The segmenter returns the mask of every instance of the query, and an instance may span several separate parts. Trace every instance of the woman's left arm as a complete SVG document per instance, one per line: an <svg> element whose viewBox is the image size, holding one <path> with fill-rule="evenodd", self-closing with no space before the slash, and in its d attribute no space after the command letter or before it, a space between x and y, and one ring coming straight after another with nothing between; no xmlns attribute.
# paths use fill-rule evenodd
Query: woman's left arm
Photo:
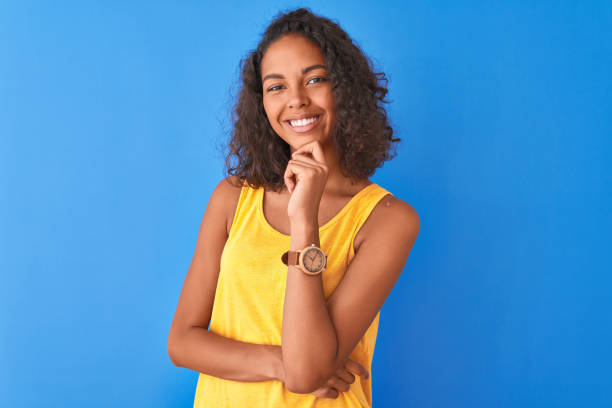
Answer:
<svg viewBox="0 0 612 408"><path fill-rule="evenodd" d="M348 268L341 282L327 301L324 296L322 280L322 274L312 276L304 273L297 267L289 266L286 287L283 315L282 338L282 354L285 371L285 385L290 391L298 393L309 393L321 387L336 371L348 357L373 321L400 276L419 231L420 225L418 214L410 205L394 197L382 199L366 222L372 226ZM289 209L291 224L291 250L300 250L314 243L319 246L317 211L297 211ZM310 172L310 184L315 185L314 174L307 166L308 160L302 159L304 166L300 171L296 163L284 176L290 178L297 172L302 171L301 180L298 173L298 185L309 180L305 173ZM314 141L313 156L317 160L317 147ZM298 187L289 183L295 193ZM306 196L317 190L313 188Z"/></svg>

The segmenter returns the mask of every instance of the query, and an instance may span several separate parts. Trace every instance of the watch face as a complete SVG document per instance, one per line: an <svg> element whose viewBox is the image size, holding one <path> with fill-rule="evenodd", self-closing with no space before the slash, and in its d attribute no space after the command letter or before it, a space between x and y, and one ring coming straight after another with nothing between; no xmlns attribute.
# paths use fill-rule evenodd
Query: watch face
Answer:
<svg viewBox="0 0 612 408"><path fill-rule="evenodd" d="M318 272L324 268L325 264L325 260L324 255L320 250L315 248L312 248L305 251L303 255L303 264L306 269L310 272Z"/></svg>

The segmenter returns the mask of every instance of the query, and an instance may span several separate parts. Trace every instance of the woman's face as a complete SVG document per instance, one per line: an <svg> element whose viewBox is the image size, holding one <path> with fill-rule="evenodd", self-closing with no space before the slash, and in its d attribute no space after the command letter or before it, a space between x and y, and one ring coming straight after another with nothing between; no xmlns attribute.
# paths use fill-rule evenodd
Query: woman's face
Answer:
<svg viewBox="0 0 612 408"><path fill-rule="evenodd" d="M332 87L321 51L317 46L301 35L295 34L288 34L281 37L269 46L261 62L264 108L273 130L290 145L292 151L313 140L317 140L325 146L329 140L335 121Z"/></svg>

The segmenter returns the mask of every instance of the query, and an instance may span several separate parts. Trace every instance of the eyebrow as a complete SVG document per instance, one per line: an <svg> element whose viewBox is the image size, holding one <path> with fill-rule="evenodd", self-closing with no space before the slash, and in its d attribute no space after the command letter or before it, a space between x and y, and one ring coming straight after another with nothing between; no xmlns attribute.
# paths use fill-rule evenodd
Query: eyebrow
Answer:
<svg viewBox="0 0 612 408"><path fill-rule="evenodd" d="M319 68L327 69L325 65L320 64L316 64L305 68L302 70L302 74L305 74L310 71ZM274 78L281 79L285 78L284 77L284 76L280 74L277 74L273 73L265 76L262 80L263 83L266 79Z"/></svg>

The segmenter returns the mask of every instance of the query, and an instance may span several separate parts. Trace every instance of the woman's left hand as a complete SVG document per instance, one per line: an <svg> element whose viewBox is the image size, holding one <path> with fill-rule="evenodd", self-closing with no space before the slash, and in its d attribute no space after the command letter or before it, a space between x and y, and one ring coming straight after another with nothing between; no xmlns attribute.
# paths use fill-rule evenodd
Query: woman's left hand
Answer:
<svg viewBox="0 0 612 408"><path fill-rule="evenodd" d="M287 212L291 223L300 222L313 222L318 223L318 212L321 199L327 180L328 170L322 148L319 142L315 140L302 146L292 153L292 157L289 161L284 176L284 181L291 195L289 200Z"/></svg>
<svg viewBox="0 0 612 408"><path fill-rule="evenodd" d="M311 393L313 396L324 398L332 398L334 399L338 398L341 392L347 392L355 381L355 375L359 375L365 379L369 379L369 374L365 368L359 363L347 357L343 366L337 369L336 373L327 380L326 384Z"/></svg>

